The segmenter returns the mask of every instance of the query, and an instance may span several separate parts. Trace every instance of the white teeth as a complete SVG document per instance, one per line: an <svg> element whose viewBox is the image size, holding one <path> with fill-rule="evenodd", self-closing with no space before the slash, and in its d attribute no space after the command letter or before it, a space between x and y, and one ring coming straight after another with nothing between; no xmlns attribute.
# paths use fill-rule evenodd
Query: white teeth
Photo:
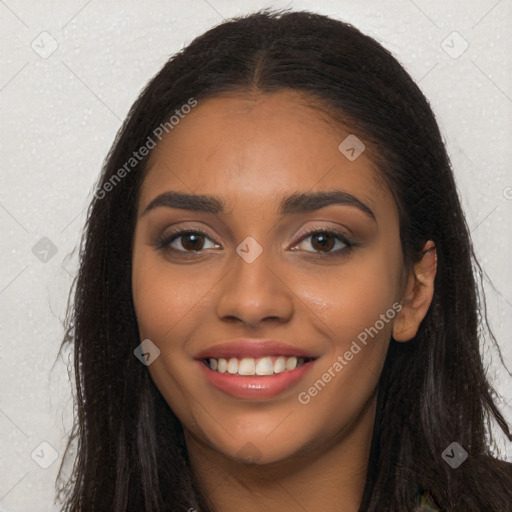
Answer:
<svg viewBox="0 0 512 512"><path fill-rule="evenodd" d="M228 363L227 369L228 373L232 374L236 374L238 371L238 360L235 358L231 358Z"/></svg>
<svg viewBox="0 0 512 512"><path fill-rule="evenodd" d="M223 358L219 358L217 364L218 364L217 371L219 371L221 373L226 373L227 371L227 363L226 359ZM211 365L211 361L215 361L215 359L210 359L210 366L212 369L216 369Z"/></svg>
<svg viewBox="0 0 512 512"><path fill-rule="evenodd" d="M256 359L252 358L243 358L239 360L233 357L228 360L224 358L208 358L207 363L210 369L223 373L235 374L248 376L257 375L261 376L277 374L286 371L290 371L305 364L304 358L298 358L295 356L287 357L279 355L273 363L271 355L266 357Z"/></svg>
<svg viewBox="0 0 512 512"><path fill-rule="evenodd" d="M271 357L265 357L258 360L255 370L257 375L272 375L274 372L274 365L273 365Z"/></svg>
<svg viewBox="0 0 512 512"><path fill-rule="evenodd" d="M293 370L297 365L297 359L295 356L291 356L293 357L288 358L285 366L286 370Z"/></svg>
<svg viewBox="0 0 512 512"><path fill-rule="evenodd" d="M255 363L254 359L250 358L243 358L240 363L238 367L238 373L241 375L255 375L256 372L255 367Z"/></svg>
<svg viewBox="0 0 512 512"><path fill-rule="evenodd" d="M283 372L286 368L286 360L283 356L279 356L281 357L278 357L274 364L274 371L275 373L279 373Z"/></svg>

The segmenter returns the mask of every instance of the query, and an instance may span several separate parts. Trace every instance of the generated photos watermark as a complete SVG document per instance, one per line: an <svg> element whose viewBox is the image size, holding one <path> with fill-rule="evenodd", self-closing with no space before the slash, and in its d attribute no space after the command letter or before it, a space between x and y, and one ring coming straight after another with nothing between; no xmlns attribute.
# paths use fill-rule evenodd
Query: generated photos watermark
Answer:
<svg viewBox="0 0 512 512"><path fill-rule="evenodd" d="M385 313L380 315L379 320L376 321L373 326L366 328L357 335L357 340L353 340L349 349L342 355L338 356L336 360L307 391L303 391L298 394L298 402L304 405L309 404L312 398L318 395L332 379L342 371L345 367L362 349L358 341L364 346L369 342L368 337L374 338L396 315L402 308L401 303L394 303Z"/></svg>
<svg viewBox="0 0 512 512"><path fill-rule="evenodd" d="M185 116L191 112L192 108L198 104L197 100L192 97L178 109L176 109L174 114L166 121L153 130L152 134L148 136L145 143L140 146L138 150L133 152L131 157L109 178L109 180L96 190L94 194L96 198L100 200L104 198L108 192L112 191L117 184L138 165L140 161L149 154L150 150L154 149L157 143L154 139L162 140L163 136L173 130Z"/></svg>
<svg viewBox="0 0 512 512"><path fill-rule="evenodd" d="M160 356L161 352L159 348L149 339L145 339L138 345L134 351L134 355L146 366L148 366L151 364Z"/></svg>

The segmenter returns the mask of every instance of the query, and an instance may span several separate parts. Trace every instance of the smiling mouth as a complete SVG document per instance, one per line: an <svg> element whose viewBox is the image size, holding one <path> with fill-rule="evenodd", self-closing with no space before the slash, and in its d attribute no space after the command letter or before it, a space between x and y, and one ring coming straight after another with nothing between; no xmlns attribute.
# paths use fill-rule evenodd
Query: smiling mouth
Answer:
<svg viewBox="0 0 512 512"><path fill-rule="evenodd" d="M285 372L292 371L316 359L310 357L284 356L264 356L266 357L254 358L247 357L241 358L210 358L202 359L202 361L209 369L218 373L245 376L269 376Z"/></svg>

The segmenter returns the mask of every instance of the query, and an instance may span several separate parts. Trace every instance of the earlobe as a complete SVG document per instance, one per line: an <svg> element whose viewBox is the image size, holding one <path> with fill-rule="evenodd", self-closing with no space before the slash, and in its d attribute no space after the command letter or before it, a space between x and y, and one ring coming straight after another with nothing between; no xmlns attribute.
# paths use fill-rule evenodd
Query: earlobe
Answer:
<svg viewBox="0 0 512 512"><path fill-rule="evenodd" d="M420 324L429 309L434 293L434 283L437 266L437 257L435 245L433 241L429 240L425 244L422 250L423 255L420 261L415 264L408 277L401 302L402 309L394 320L392 337L397 341L402 342L410 341L417 333Z"/></svg>

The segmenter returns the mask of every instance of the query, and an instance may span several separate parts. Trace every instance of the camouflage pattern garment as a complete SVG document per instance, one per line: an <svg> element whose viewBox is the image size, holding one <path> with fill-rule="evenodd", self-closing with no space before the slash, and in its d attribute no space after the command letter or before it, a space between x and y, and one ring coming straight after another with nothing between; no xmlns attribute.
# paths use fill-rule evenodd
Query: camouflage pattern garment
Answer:
<svg viewBox="0 0 512 512"><path fill-rule="evenodd" d="M416 498L416 505L413 512L440 512L429 493L425 491L418 494Z"/></svg>

